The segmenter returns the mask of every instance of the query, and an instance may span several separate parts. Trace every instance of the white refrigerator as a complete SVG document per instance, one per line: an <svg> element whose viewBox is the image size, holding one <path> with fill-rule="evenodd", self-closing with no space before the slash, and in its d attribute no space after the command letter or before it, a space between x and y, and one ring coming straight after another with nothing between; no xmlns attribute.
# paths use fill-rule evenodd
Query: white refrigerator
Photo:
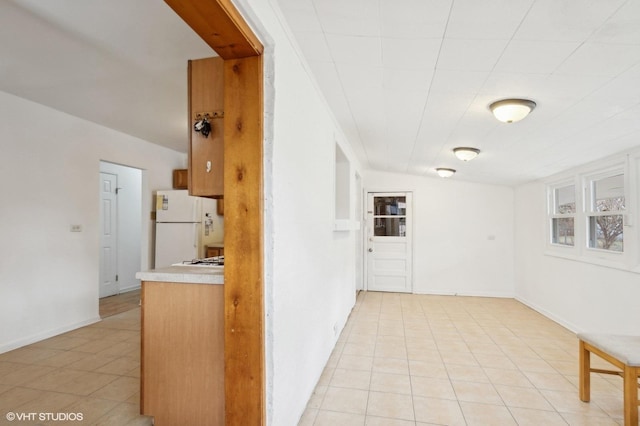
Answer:
<svg viewBox="0 0 640 426"><path fill-rule="evenodd" d="M185 261L204 257L206 245L223 241L223 231L221 221L216 213L216 200L206 198L189 196L187 190L164 190L157 191L156 198L155 258L155 268L160 268Z"/></svg>

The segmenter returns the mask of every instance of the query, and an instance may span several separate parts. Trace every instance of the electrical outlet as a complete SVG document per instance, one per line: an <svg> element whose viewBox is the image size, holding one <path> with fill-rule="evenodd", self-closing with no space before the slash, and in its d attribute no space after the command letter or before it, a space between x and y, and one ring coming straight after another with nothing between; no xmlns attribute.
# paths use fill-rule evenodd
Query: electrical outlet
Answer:
<svg viewBox="0 0 640 426"><path fill-rule="evenodd" d="M70 228L70 232L82 232L82 225L71 225Z"/></svg>

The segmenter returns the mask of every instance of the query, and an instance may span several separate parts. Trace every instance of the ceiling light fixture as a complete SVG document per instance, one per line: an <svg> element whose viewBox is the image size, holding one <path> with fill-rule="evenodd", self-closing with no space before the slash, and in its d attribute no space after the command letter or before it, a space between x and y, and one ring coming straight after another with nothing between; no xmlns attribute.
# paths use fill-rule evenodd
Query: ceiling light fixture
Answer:
<svg viewBox="0 0 640 426"><path fill-rule="evenodd" d="M436 168L436 171L440 177L445 178L451 177L456 171L455 169L447 168Z"/></svg>
<svg viewBox="0 0 640 426"><path fill-rule="evenodd" d="M526 117L536 106L536 102L526 99L505 99L494 102L488 106L498 121L507 123L511 123L519 121Z"/></svg>
<svg viewBox="0 0 640 426"><path fill-rule="evenodd" d="M453 152L457 158L463 161L469 161L477 157L480 152L480 150L476 148L466 147L458 147L453 149Z"/></svg>

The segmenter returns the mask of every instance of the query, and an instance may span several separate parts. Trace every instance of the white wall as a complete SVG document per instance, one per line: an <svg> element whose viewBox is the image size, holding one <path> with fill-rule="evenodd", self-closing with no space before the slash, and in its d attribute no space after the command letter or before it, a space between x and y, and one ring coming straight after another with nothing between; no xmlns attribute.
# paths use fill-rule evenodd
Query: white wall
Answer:
<svg viewBox="0 0 640 426"><path fill-rule="evenodd" d="M413 191L413 293L449 294L503 297L513 297L514 273L514 228L513 213L514 192L511 187L464 182L453 178L446 179L371 171L367 171L363 176L364 191Z"/></svg>
<svg viewBox="0 0 640 426"><path fill-rule="evenodd" d="M296 425L303 412L355 301L355 232L333 232L335 210L334 173L336 139L356 172L359 168L350 149L345 143L305 66L291 44L287 31L281 24L279 13L268 0L247 0L235 2L266 46L265 63L265 269L267 388L267 420L270 425Z"/></svg>
<svg viewBox="0 0 640 426"><path fill-rule="evenodd" d="M575 332L588 331L623 334L640 335L640 309L637 304L640 299L640 274L593 264L546 255L546 188L543 182L535 182L517 187L515 192L516 248L516 298ZM626 232L634 228L624 228Z"/></svg>
<svg viewBox="0 0 640 426"><path fill-rule="evenodd" d="M99 239L98 234L99 201L98 188L100 159L143 169L142 248L142 269L149 267L152 230L150 215L152 190L171 187L171 169L185 167L186 155L147 142L91 123L0 91L0 191L2 197L0 207L0 353L59 333L98 320ZM84 230L80 233L69 233L70 224L80 224Z"/></svg>

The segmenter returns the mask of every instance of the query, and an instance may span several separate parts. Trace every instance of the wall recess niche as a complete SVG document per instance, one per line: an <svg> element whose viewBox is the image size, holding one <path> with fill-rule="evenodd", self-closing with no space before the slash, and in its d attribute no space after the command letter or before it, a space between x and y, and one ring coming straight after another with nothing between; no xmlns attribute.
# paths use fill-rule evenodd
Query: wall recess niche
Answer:
<svg viewBox="0 0 640 426"><path fill-rule="evenodd" d="M359 222L352 219L352 198L351 165L347 157L341 147L336 142L335 147L335 163L334 190L335 198L334 227L334 231L348 231L358 229Z"/></svg>

